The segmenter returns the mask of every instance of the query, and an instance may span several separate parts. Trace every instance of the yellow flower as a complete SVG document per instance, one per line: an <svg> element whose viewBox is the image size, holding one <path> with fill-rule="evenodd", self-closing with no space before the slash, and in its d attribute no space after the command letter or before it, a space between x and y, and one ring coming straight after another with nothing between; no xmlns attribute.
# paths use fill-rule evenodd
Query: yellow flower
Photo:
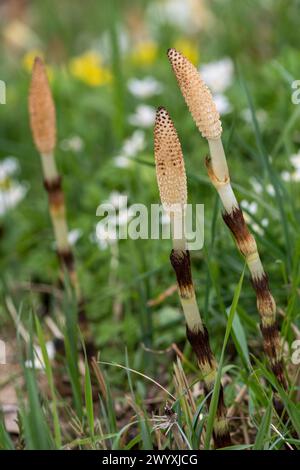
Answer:
<svg viewBox="0 0 300 470"><path fill-rule="evenodd" d="M151 41L147 41L145 42L139 43L134 49L131 54L131 59L134 64L143 66L146 65L150 65L154 63L157 57L158 49L157 45L155 42Z"/></svg>
<svg viewBox="0 0 300 470"><path fill-rule="evenodd" d="M5 177L5 178L0 180L0 191L6 191L10 189L11 185L11 181L9 177Z"/></svg>
<svg viewBox="0 0 300 470"><path fill-rule="evenodd" d="M40 58L44 59L44 54L41 50L35 49L28 51L24 56L22 60L22 64L24 69L29 73L33 72L32 71L33 64L36 57L40 57ZM52 81L54 74L52 67L46 66L47 73L49 81Z"/></svg>
<svg viewBox="0 0 300 470"><path fill-rule="evenodd" d="M198 49L193 42L187 39L183 38L176 41L174 47L180 52L191 62L195 65L198 65L199 60L199 56Z"/></svg>
<svg viewBox="0 0 300 470"><path fill-rule="evenodd" d="M112 75L110 71L107 67L102 66L102 61L100 55L92 51L90 51L72 59L71 60L69 66L70 71L73 76L87 84L87 85L96 87L97 86L105 85L111 82L112 78Z"/></svg>
<svg viewBox="0 0 300 470"><path fill-rule="evenodd" d="M31 73L34 61L37 56L43 58L44 58L44 54L41 50L35 49L31 50L30 50L23 56L22 63L22 64L24 68L27 72Z"/></svg>

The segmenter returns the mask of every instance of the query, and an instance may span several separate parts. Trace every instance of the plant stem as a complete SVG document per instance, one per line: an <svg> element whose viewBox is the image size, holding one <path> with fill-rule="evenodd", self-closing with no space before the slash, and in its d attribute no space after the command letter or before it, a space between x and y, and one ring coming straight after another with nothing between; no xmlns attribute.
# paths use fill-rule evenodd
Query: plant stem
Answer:
<svg viewBox="0 0 300 470"><path fill-rule="evenodd" d="M186 177L182 152L180 143L174 126L165 108L158 108L155 127L155 154L157 178L162 203L170 214L173 245L170 257L171 264L175 272L177 280L179 295L186 322L186 335L198 360L198 364L204 384L205 395L208 396L208 405L211 398L211 393L214 388L218 366L210 347L208 332L201 318L196 299L191 270L190 255L187 249L184 229L185 225L185 207L187 199ZM222 385L220 391L218 399L217 410L213 427L213 440L216 448L231 446L231 441L226 414L226 408L224 402Z"/></svg>

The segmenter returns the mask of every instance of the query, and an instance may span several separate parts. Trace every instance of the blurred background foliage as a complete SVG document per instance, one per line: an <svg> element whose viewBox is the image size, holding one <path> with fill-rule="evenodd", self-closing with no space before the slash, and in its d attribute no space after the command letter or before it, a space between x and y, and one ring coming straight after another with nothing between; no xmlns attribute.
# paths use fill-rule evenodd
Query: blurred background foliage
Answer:
<svg viewBox="0 0 300 470"><path fill-rule="evenodd" d="M300 77L299 23L299 0L269 0L188 0L184 2L176 0L84 0L2 1L0 5L1 49L0 53L1 75L7 86L6 105L0 105L0 156L2 163L9 157L16 159L14 174L1 176L1 196L12 183L22 185L24 195L10 208L3 206L0 215L1 238L0 242L1 298L11 295L17 305L22 304L24 322L33 305L38 311L41 298L26 289L26 283L57 284L58 268L39 159L31 138L27 109L27 98L33 56L42 55L47 63L57 111L58 138L56 158L63 180L70 228L76 241L74 249L88 316L92 321L94 336L103 358L123 362L125 344L132 363L139 368L144 357L143 343L154 349L168 348L173 341L184 343L185 331L176 292L155 306L148 303L174 284L174 276L168 259L171 246L168 240L123 240L103 244L95 239L97 205L120 194L128 196L128 205L139 202L148 205L159 202L154 166L152 126L155 106L163 105L168 109L178 130L185 156L190 202L205 203L205 248L192 253L194 277L199 304L210 329L214 350L220 351L226 322L225 308L229 307L243 265L229 233L223 225L215 192L209 183L204 164L207 146L197 131L179 91L166 56L168 47L176 47L201 68L210 64L211 82L220 88L224 137L233 183L256 234L279 306L283 311L287 308L299 246L300 186L298 153L300 144L299 107L291 103L291 82ZM239 315L252 348L262 348L257 332L258 319L253 293L245 281L239 304ZM0 317L2 331L8 332L10 321L2 301ZM298 321L299 297L295 296L289 319ZM264 158L270 158L275 180L270 175ZM241 365L232 345L228 353ZM255 109L258 125L255 129L252 113ZM218 68L217 64L224 59L228 67ZM163 363L162 357L153 355L157 364ZM274 194L274 183L279 189L279 199ZM144 86L146 77L153 85Z"/></svg>

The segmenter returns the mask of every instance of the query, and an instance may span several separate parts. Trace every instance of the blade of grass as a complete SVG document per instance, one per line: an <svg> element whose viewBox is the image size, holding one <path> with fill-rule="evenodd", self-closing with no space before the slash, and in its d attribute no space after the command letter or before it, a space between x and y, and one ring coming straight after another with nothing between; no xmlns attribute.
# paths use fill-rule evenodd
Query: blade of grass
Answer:
<svg viewBox="0 0 300 470"><path fill-rule="evenodd" d="M95 430L94 415L93 404L92 389L90 373L86 356L85 358L85 383L84 387L85 393L85 403L87 416L89 427L90 433L93 441L94 437L94 428Z"/></svg>
<svg viewBox="0 0 300 470"><path fill-rule="evenodd" d="M9 434L6 430L4 422L4 418L1 414L0 419L0 449L5 450L14 450L14 445L11 439Z"/></svg>
<svg viewBox="0 0 300 470"><path fill-rule="evenodd" d="M143 377L157 385L160 388L166 393L175 401L176 399L168 390L156 381L150 377L134 369L130 368L129 368L131 372L135 372L134 373ZM103 365L107 365L121 368L126 370L128 368L126 367L116 363L101 361L98 362Z"/></svg>
<svg viewBox="0 0 300 470"><path fill-rule="evenodd" d="M232 330L231 335L236 348L239 355L242 361L244 366L248 369L250 369L251 365L248 348L247 342L246 335L238 314L233 318ZM226 309L227 316L229 317L230 312Z"/></svg>
<svg viewBox="0 0 300 470"><path fill-rule="evenodd" d="M61 448L62 442L60 424L58 412L57 407L57 401L52 370L45 342L45 340L41 325L37 316L35 316L35 323L38 339L41 349L43 360L45 367L45 371L49 386L52 399L51 410L52 410L54 435L55 441L57 448Z"/></svg>
<svg viewBox="0 0 300 470"><path fill-rule="evenodd" d="M229 338L233 322L241 291L244 277L245 267L243 271L238 284L235 291L232 303L229 314L223 343L220 360L219 361L218 371L210 404L208 416L206 429L206 433L204 445L205 449L209 449L213 428L216 413L218 404L220 388L222 371L226 346Z"/></svg>
<svg viewBox="0 0 300 470"><path fill-rule="evenodd" d="M26 366L23 356L21 354L21 361L23 369L23 373L25 382L25 387L27 394L27 402L22 404L20 412L20 416L23 428L24 428L24 438L27 450L50 450L56 448L50 431L42 405L34 367L35 362L35 358L33 338L33 317L31 317L31 321L29 323L29 342L28 347L30 360L33 368L30 368ZM21 344L19 349L21 352Z"/></svg>
<svg viewBox="0 0 300 470"><path fill-rule="evenodd" d="M270 438L271 420L272 418L273 400L270 400L267 408L262 418L256 437L253 448L253 450L268 450L265 448L266 442Z"/></svg>

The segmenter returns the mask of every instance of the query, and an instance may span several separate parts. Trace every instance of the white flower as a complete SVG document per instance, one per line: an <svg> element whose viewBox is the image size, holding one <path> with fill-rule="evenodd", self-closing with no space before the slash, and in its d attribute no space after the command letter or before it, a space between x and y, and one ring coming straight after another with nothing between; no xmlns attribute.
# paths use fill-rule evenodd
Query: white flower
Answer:
<svg viewBox="0 0 300 470"><path fill-rule="evenodd" d="M246 200L242 200L240 204L243 209L247 210L250 214L255 215L253 214L257 213L258 206L256 202L252 202L250 203Z"/></svg>
<svg viewBox="0 0 300 470"><path fill-rule="evenodd" d="M201 77L213 93L222 93L232 84L233 78L233 73L234 69L232 59L226 57L221 60L202 65L200 68Z"/></svg>
<svg viewBox="0 0 300 470"><path fill-rule="evenodd" d="M161 93L163 89L162 85L153 77L146 77L142 79L132 78L128 83L128 88L131 93L138 98L143 98L145 99L150 97Z"/></svg>
<svg viewBox="0 0 300 470"><path fill-rule="evenodd" d="M166 0L163 2L149 2L149 6L147 10L148 22L153 28L158 25L160 26L167 23L185 32L189 33L198 31L200 22L202 18L199 18L199 15L195 15L195 3L187 1L177 0ZM201 14L204 7L200 10ZM198 2L196 5L199 7Z"/></svg>
<svg viewBox="0 0 300 470"><path fill-rule="evenodd" d="M131 162L129 158L125 156L120 155L115 157L113 159L115 167L120 168L127 168L129 167Z"/></svg>
<svg viewBox="0 0 300 470"><path fill-rule="evenodd" d="M291 173L287 171L283 171L281 174L282 180L286 182L290 182L292 178L292 177Z"/></svg>
<svg viewBox="0 0 300 470"><path fill-rule="evenodd" d="M244 209L248 209L249 206L249 202L247 200L243 200L240 202L240 206Z"/></svg>
<svg viewBox="0 0 300 470"><path fill-rule="evenodd" d="M263 186L258 182L256 178L250 178L250 182L253 188L256 193L261 194L263 191Z"/></svg>
<svg viewBox="0 0 300 470"><path fill-rule="evenodd" d="M124 141L122 149L122 155L123 155L127 157L133 157L145 148L146 141L145 140L145 135L144 131L138 130L137 130L133 132L133 134L129 138Z"/></svg>
<svg viewBox="0 0 300 470"><path fill-rule="evenodd" d="M297 170L300 169L300 150L298 153L294 154L290 157L290 160L292 164Z"/></svg>
<svg viewBox="0 0 300 470"><path fill-rule="evenodd" d="M8 188L4 188L2 189L0 184L0 216L4 215L8 210L12 209L24 198L28 188L24 185L16 182L10 182Z"/></svg>
<svg viewBox="0 0 300 470"><path fill-rule="evenodd" d="M19 164L17 159L14 157L6 157L5 159L0 162L0 183L7 178L17 172L19 168Z"/></svg>
<svg viewBox="0 0 300 470"><path fill-rule="evenodd" d="M261 221L261 225L264 227L267 227L269 224L269 220L267 218L263 218Z"/></svg>
<svg viewBox="0 0 300 470"><path fill-rule="evenodd" d="M269 184L266 186L266 190L267 192L270 196L274 196L275 195L275 191L273 185Z"/></svg>
<svg viewBox="0 0 300 470"><path fill-rule="evenodd" d="M297 182L299 182L300 180L300 168L297 168L295 172L292 175L292 181Z"/></svg>
<svg viewBox="0 0 300 470"><path fill-rule="evenodd" d="M213 96L213 99L215 103L217 109L221 116L229 113L232 111L232 107L227 97L223 94L217 94Z"/></svg>
<svg viewBox="0 0 300 470"><path fill-rule="evenodd" d="M61 142L60 146L63 151L72 151L76 153L78 153L82 151L84 147L84 143L81 137L79 136L71 136L70 138L66 139L65 139Z"/></svg>
<svg viewBox="0 0 300 470"><path fill-rule="evenodd" d="M257 210L258 206L256 202L252 202L252 204L251 202L248 209L249 213L253 215L257 213Z"/></svg>
<svg viewBox="0 0 300 470"><path fill-rule="evenodd" d="M98 244L99 248L103 250L107 248L112 245L116 244L118 239L118 227L122 227L127 225L130 219L133 217L134 213L131 208L127 208L127 196L123 194L116 192L112 192L108 200L103 204L109 204L112 206L113 210L111 214L103 218L96 226L96 234L94 240Z"/></svg>
<svg viewBox="0 0 300 470"><path fill-rule="evenodd" d="M266 111L262 109L257 109L255 115L257 120L260 125L263 125L266 121L268 116L267 115ZM241 115L245 122L249 124L252 124L253 122L252 114L250 108L245 108L241 113Z"/></svg>
<svg viewBox="0 0 300 470"><path fill-rule="evenodd" d="M154 107L148 105L142 104L136 107L135 113L129 116L128 120L131 125L138 127L146 128L150 127L154 124L155 118L155 111Z"/></svg>
<svg viewBox="0 0 300 470"><path fill-rule="evenodd" d="M110 204L116 209L120 209L127 206L127 203L128 197L126 194L118 192L119 191L114 191L110 193L109 198L103 203L106 204Z"/></svg>
<svg viewBox="0 0 300 470"><path fill-rule="evenodd" d="M34 362L31 361L33 360L26 360L25 363L25 367L29 368L33 368L41 370L45 369L45 365L43 360L42 351L40 347L35 345L34 350ZM55 347L53 341L49 341L47 342L46 343L46 348L49 359L50 360L54 359L55 355Z"/></svg>
<svg viewBox="0 0 300 470"><path fill-rule="evenodd" d="M75 245L79 238L80 238L82 234L82 230L80 229L72 229L68 234L68 240L71 246Z"/></svg>
<svg viewBox="0 0 300 470"><path fill-rule="evenodd" d="M96 228L96 233L95 240L99 247L99 248L103 250L116 243L117 241L117 234L116 227L110 226L110 224L106 224L101 221L97 223Z"/></svg>
<svg viewBox="0 0 300 470"><path fill-rule="evenodd" d="M126 168L130 166L131 162L131 158L135 156L144 149L146 144L145 135L144 131L140 130L135 130L131 136L124 141L123 145L119 154L114 159L114 165L119 168Z"/></svg>

